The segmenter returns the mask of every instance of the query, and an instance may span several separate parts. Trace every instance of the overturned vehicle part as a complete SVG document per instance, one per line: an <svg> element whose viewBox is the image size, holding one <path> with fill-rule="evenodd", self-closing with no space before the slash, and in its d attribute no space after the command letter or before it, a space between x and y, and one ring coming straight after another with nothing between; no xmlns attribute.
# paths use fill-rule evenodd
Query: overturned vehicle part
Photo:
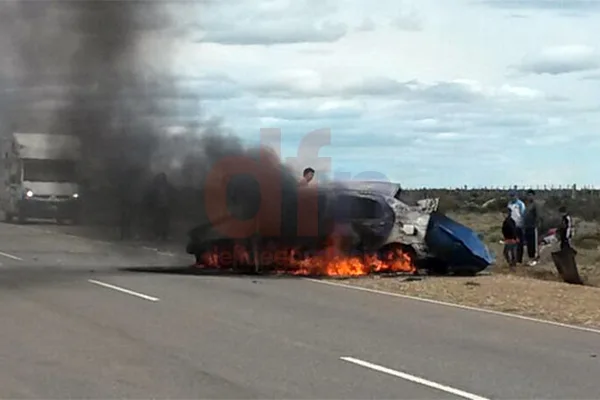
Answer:
<svg viewBox="0 0 600 400"><path fill-rule="evenodd" d="M569 246L561 246L561 249L551 252L551 257L558 272L563 281L570 284L583 285L584 283L579 273L576 260L577 251Z"/></svg>
<svg viewBox="0 0 600 400"><path fill-rule="evenodd" d="M318 188L300 187L282 197L281 220L268 215L257 216L254 234L241 239L235 239L223 234L219 224L225 225L230 222L226 216L215 224L203 224L190 231L187 252L196 256L197 264L228 267L242 271L265 272L290 268L301 268L305 274L318 270L307 264L318 262L311 257L331 245L331 238L335 236L335 247L348 257L375 255L380 262L385 261L387 266L371 269L370 272L395 272L473 275L485 269L494 262L492 254L474 231L438 212L438 199L424 199L411 206L400 200L401 188L399 184L386 182L354 181L341 183L321 184ZM309 235L297 233L302 220L316 216L316 228ZM278 236L265 234L273 220L281 223ZM353 268L351 275L359 275L370 273L366 269ZM314 273L320 275L337 274L333 270L321 269ZM309 210L305 216L298 210ZM225 261L222 254L228 254ZM244 206L243 201L236 206ZM410 259L410 266L405 262Z"/></svg>

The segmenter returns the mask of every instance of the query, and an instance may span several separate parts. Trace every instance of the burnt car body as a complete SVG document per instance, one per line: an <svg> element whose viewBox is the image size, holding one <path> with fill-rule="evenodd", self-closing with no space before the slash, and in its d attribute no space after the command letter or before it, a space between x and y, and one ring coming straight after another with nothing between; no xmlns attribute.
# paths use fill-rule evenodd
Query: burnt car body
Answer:
<svg viewBox="0 0 600 400"><path fill-rule="evenodd" d="M203 225L191 230L187 251L199 260L201 254L217 246L240 244L252 250L252 254L258 254L260 249L269 247L274 241L299 247L308 252L322 248L334 229L344 237L344 252L383 253L387 250L397 248L410 255L418 269L439 274L476 274L495 262L492 254L474 231L438 212L438 199L424 199L411 206L400 200L401 188L398 183L365 181L351 181L351 182L320 184L318 188L299 188L283 197L280 235L273 237L262 235L257 228L257 234L242 241L223 236L215 226ZM317 229L309 235L298 235L299 218L288 218L297 216L299 207L309 193L315 194L318 199L312 203L317 207ZM267 263L251 256L249 262L255 270L269 269Z"/></svg>

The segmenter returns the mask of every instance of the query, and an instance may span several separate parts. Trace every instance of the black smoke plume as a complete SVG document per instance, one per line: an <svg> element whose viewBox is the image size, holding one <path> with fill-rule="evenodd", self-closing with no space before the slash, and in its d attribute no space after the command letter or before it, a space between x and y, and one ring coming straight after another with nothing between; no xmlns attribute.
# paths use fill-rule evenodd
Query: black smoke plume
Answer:
<svg viewBox="0 0 600 400"><path fill-rule="evenodd" d="M11 129L76 135L81 139L83 151L82 175L97 184L104 184L132 165L145 169L157 142L157 127L147 122L148 109L162 99L147 96L146 79L148 68L136 59L136 46L139 39L169 22L162 15L160 3L128 1L71 1L67 0L29 1L2 2L1 14L3 49L8 48L9 61L2 66L2 74L5 91L4 103L8 104L6 116Z"/></svg>
<svg viewBox="0 0 600 400"><path fill-rule="evenodd" d="M187 31L179 22L182 15L200 11L205 2L58 0L32 1L1 1L0 10L0 49L2 53L0 77L3 132L19 130L69 134L79 136L83 147L82 177L92 197L105 206L129 190L127 196L138 197L142 191L139 183L164 170L179 188L191 188L178 210L195 210L197 219L205 221L204 200L213 188L206 180L224 157L257 159L263 150L245 148L234 134L225 130L220 120L203 118L200 112L182 121L178 120L181 104L202 100L202 94L182 90L179 81L166 67L150 63L139 54L140 42L152 35L177 41L176 34ZM260 200L275 201L265 197L257 185L258 176L238 176L228 187L228 201L244 215L255 211ZM259 175L282 183L283 198L295 198L297 177L277 159L267 156L260 165ZM156 59L169 59L170 49L163 44ZM182 125L180 132L168 131L167 126Z"/></svg>

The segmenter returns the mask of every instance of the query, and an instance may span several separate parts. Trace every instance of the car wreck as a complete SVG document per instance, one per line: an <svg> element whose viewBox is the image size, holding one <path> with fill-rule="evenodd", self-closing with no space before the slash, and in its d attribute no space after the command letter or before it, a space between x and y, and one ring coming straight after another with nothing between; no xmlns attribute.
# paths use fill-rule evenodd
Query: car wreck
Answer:
<svg viewBox="0 0 600 400"><path fill-rule="evenodd" d="M411 206L400 199L401 187L398 183L363 181L321 184L316 187L299 187L281 198L281 219L267 213L254 219L253 233L237 239L225 234L219 225L226 225L231 222L227 217L215 224L203 224L190 231L187 252L195 256L198 265L264 273L283 272L299 275L363 275L375 272L388 272L473 275L485 269L494 262L494 257L475 231L438 212L439 199L422 199ZM315 217L314 228L307 234L300 226L308 219ZM274 222L280 229L272 230Z"/></svg>

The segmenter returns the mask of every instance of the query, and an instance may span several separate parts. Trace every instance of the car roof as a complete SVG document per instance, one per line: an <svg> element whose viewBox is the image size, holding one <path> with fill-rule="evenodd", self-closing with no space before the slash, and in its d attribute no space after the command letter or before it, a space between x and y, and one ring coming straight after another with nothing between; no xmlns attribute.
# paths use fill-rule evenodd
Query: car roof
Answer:
<svg viewBox="0 0 600 400"><path fill-rule="evenodd" d="M333 182L318 183L319 188L330 189L350 192L363 193L369 193L392 197L396 197L401 190L401 185L397 183L381 181L331 181Z"/></svg>

